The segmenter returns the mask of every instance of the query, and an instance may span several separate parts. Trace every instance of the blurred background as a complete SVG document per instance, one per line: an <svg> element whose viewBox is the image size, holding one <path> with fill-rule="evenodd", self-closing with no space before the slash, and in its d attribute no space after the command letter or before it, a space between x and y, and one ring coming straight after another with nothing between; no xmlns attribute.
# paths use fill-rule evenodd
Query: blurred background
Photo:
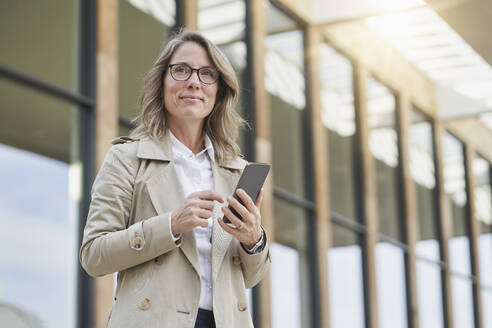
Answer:
<svg viewBox="0 0 492 328"><path fill-rule="evenodd" d="M492 136L492 0L303 0L60 0L32 1L1 0L0 5L0 236L0 327L105 327L112 300L113 276L92 279L79 267L78 254L94 177L113 137L127 135L134 125L143 78L172 33L183 26L200 30L223 50L235 68L241 89L238 111L249 121L251 129L242 129L239 142L244 155L249 161L272 162L273 170L268 181L263 220L272 248L271 271L259 286L248 292L255 327L410 328L423 327L492 328L492 201L491 190Z"/></svg>

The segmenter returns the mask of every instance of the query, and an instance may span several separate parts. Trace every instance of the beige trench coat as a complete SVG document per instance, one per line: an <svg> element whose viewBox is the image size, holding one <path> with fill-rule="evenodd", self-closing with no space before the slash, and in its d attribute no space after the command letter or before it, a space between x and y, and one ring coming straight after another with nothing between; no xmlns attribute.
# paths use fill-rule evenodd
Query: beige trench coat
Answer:
<svg viewBox="0 0 492 328"><path fill-rule="evenodd" d="M193 327L197 314L201 289L200 268L196 242L192 231L183 234L179 245L174 243L170 232L168 214L182 204L185 197L174 166L170 139L168 134L161 143L147 139L137 140L120 138L113 141L114 145L109 151L93 185L91 202L80 253L80 261L87 273L95 277L118 272L116 295L107 327L160 327ZM236 239L223 230L216 221L221 215L220 207L215 205L212 242L212 260L213 310L218 328L253 327L245 290L256 285L269 267L270 259L268 244L261 253L251 255L245 252ZM215 189L224 199L232 194L246 162L240 158L226 165L219 165L212 160Z"/></svg>

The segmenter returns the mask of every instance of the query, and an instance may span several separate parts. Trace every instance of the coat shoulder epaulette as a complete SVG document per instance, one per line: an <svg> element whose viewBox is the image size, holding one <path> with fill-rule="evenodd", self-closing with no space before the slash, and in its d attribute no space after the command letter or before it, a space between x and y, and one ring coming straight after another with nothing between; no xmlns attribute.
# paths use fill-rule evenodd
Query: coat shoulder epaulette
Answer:
<svg viewBox="0 0 492 328"><path fill-rule="evenodd" d="M114 145L128 143L137 141L139 139L134 139L130 137L126 136L121 136L112 140L112 144Z"/></svg>

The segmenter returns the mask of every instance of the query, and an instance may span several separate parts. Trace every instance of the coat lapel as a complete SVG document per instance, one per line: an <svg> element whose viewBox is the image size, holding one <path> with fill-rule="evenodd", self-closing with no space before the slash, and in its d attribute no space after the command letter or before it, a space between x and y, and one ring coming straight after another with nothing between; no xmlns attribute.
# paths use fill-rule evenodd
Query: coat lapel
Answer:
<svg viewBox="0 0 492 328"><path fill-rule="evenodd" d="M167 133L162 142L158 142L149 140L141 141L137 157L163 161L164 163L159 164L159 170L146 183L149 194L153 205L159 215L174 210L184 202L185 196L173 162L172 150L169 137ZM194 268L200 277L200 268L198 254L195 237L192 230L183 234L180 248Z"/></svg>
<svg viewBox="0 0 492 328"><path fill-rule="evenodd" d="M214 208L213 234L212 241L212 282L214 282L217 277L220 267L226 252L232 239L231 235L222 229L222 227L218 224L217 220L222 218L221 205L217 204ZM217 166L214 160L212 163L214 179L215 190L225 199L233 193L239 177L232 174L228 170L218 166Z"/></svg>

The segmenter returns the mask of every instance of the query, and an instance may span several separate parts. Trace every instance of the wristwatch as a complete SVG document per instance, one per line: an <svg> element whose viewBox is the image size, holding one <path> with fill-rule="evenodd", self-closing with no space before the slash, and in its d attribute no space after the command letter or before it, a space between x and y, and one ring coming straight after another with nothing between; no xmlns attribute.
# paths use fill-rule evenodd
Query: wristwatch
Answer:
<svg viewBox="0 0 492 328"><path fill-rule="evenodd" d="M245 246L244 249L245 249L247 253L252 254L258 253L262 251L266 242L265 243L266 236L263 227L261 227L262 231L261 237L259 241L250 249L247 249Z"/></svg>

